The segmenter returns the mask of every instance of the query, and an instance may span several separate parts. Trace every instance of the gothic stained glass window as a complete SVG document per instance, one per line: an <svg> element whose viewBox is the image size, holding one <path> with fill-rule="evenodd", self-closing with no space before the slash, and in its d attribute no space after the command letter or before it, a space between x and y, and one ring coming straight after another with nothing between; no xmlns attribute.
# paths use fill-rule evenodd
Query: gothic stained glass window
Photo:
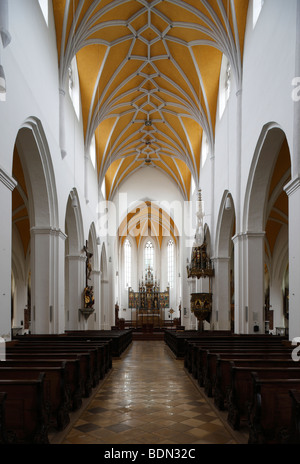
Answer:
<svg viewBox="0 0 300 464"><path fill-rule="evenodd" d="M145 269L148 269L149 265L151 269L153 269L154 263L154 247L151 241L148 241L145 246L144 253L144 263Z"/></svg>

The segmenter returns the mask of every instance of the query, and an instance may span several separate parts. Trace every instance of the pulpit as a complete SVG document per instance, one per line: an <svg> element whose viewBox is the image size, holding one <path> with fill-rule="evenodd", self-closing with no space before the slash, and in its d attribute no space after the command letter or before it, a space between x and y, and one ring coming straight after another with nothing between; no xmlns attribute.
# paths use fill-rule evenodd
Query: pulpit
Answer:
<svg viewBox="0 0 300 464"><path fill-rule="evenodd" d="M201 190L198 194L197 226L194 243L193 245L190 262L187 267L187 274L188 278L207 279L209 280L209 288L207 292L192 293L190 302L191 304L191 312L194 314L198 321L198 330L203 331L203 321L210 322L212 309L211 279L214 275L214 270L212 266L212 263L208 255L206 239L203 228L203 209L202 205Z"/></svg>

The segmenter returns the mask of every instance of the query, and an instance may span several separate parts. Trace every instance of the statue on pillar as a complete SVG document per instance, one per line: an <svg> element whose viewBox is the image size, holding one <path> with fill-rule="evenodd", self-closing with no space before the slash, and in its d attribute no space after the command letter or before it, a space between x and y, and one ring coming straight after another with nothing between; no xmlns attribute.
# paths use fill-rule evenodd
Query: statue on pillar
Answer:
<svg viewBox="0 0 300 464"><path fill-rule="evenodd" d="M84 300L84 309L79 310L84 314L85 319L87 320L90 315L94 312L94 307L93 307L95 302L94 295L93 286L89 285L89 281L91 280L91 274L92 270L91 259L93 255L88 249L88 244L86 240L86 244L83 248L86 254L86 279L85 286L83 294Z"/></svg>
<svg viewBox="0 0 300 464"><path fill-rule="evenodd" d="M84 250L86 254L86 287L88 287L88 281L92 279L90 278L92 270L91 259L93 256L93 255L88 249L88 244L86 240L86 245L84 246Z"/></svg>

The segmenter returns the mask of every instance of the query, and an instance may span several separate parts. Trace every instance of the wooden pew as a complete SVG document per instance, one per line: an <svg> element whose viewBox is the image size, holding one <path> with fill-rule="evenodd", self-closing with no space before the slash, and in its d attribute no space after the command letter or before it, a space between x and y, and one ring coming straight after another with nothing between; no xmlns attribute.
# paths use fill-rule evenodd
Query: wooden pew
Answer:
<svg viewBox="0 0 300 464"><path fill-rule="evenodd" d="M288 367L286 362L281 363L281 367L274 367L275 362L274 359L271 363L266 360L258 366L257 361L249 362L249 366L236 366L234 362L231 362L231 373L232 381L228 397L228 415L227 419L232 428L236 430L240 429L242 423L247 424L248 418L249 407L251 403L253 390L252 385L252 379L251 375L254 370L258 375L260 379L278 378L283 379L291 378L292 379L300 379L300 366L297 367L292 360Z"/></svg>
<svg viewBox="0 0 300 464"><path fill-rule="evenodd" d="M7 393L5 392L0 392L0 445L2 444L6 444L8 443L8 439L6 436L6 428L5 413L5 409Z"/></svg>
<svg viewBox="0 0 300 464"><path fill-rule="evenodd" d="M92 386L95 387L98 385L100 378L102 374L102 366L104 362L104 355L103 348L102 344L81 342L76 343L73 342L69 343L59 339L56 341L46 341L40 340L42 341L33 340L35 341L19 342L11 348L17 350L22 350L35 349L39 351L50 351L54 353L58 352L59 350L63 350L66 352L70 350L75 353L83 351L82 350L90 352L91 378Z"/></svg>
<svg viewBox="0 0 300 464"><path fill-rule="evenodd" d="M80 387L80 381L79 360L77 356L72 355L72 359L36 359L34 356L29 359L26 356L26 359L13 358L8 360L2 361L0 363L0 367L39 367L42 372L44 367L60 367L63 363L65 370L65 374L66 390L68 399L70 406L71 411L74 411L80 408L82 404L82 391Z"/></svg>
<svg viewBox="0 0 300 464"><path fill-rule="evenodd" d="M44 373L39 373L35 379L27 380L16 380L12 379L0 380L0 392L6 393L5 410L5 435L10 437L10 443L27 444L49 444L48 431L49 425L47 412L44 397Z"/></svg>
<svg viewBox="0 0 300 464"><path fill-rule="evenodd" d="M250 336L245 338L246 337L223 337L222 338L216 337L216 340L200 340L186 341L185 362L185 366L193 376L197 379L199 367L199 350L204 348L209 349L209 348L216 349L218 348L222 349L227 347L228 349L252 347L258 348L271 347L278 349L279 348L284 348L284 346L281 339L277 339L277 337L272 337L268 336L268 338L259 337L256 339Z"/></svg>
<svg viewBox="0 0 300 464"><path fill-rule="evenodd" d="M242 360L246 361L251 360L283 360L287 362L291 361L291 356L287 353L273 353L269 352L268 354L262 353L259 354L255 353L239 353L241 354L233 353L228 353L216 354L217 361L217 365L215 382L213 391L214 403L218 409L222 410L226 410L228 406L228 395L230 391L231 385L231 368L230 361Z"/></svg>
<svg viewBox="0 0 300 464"><path fill-rule="evenodd" d="M49 416L49 427L53 426L56 430L62 430L69 424L70 420L69 413L71 409L70 399L67 391L65 365L63 361L59 366L26 366L9 366L2 367L3 363L2 361L0 364L0 380L10 379L21 380L35 378L41 371L45 374L43 383L44 387L44 398Z"/></svg>
<svg viewBox="0 0 300 464"><path fill-rule="evenodd" d="M241 346L219 348L199 349L197 370L198 368L198 379L199 385L204 387L205 391L208 396L213 396L212 391L216 383L218 354L224 357L226 353L231 354L246 355L251 353L251 357L256 356L258 359L262 357L269 358L273 355L285 355L290 356L291 351L289 348L281 347L273 347L254 345L248 346L245 345Z"/></svg>
<svg viewBox="0 0 300 464"><path fill-rule="evenodd" d="M300 379L260 379L257 372L252 372L253 390L252 400L249 413L249 435L248 444L277 444L288 443L289 439L292 410L292 404L290 396L290 390L299 390L300 386Z"/></svg>
<svg viewBox="0 0 300 464"><path fill-rule="evenodd" d="M86 396L86 390L85 386L86 382L86 356L83 354L65 353L56 353L55 355L50 353L25 352L25 351L21 353L6 353L6 361L22 360L25 361L37 361L52 360L73 361L72 366L72 371L71 379L74 380L69 382L71 395L72 405L73 410L76 410L81 407L82 402L82 398Z"/></svg>
<svg viewBox="0 0 300 464"><path fill-rule="evenodd" d="M91 338L100 340L105 341L110 341L112 349L112 356L117 358L121 356L126 349L132 342L132 329L126 329L124 330L77 330L65 331L65 334L69 337L77 337L77 339L84 339Z"/></svg>
<svg viewBox="0 0 300 464"><path fill-rule="evenodd" d="M300 390L291 389L289 393L290 393L292 404L292 409L291 422L289 438L287 441L288 444L300 444Z"/></svg>
<svg viewBox="0 0 300 464"><path fill-rule="evenodd" d="M51 335L47 334L45 335L39 334L41 335L33 335L21 336L15 337L14 342L22 343L22 342L30 344L37 343L41 344L54 342L59 345L66 344L70 347L71 346L75 346L76 344L89 347L93 346L98 348L99 354L99 358L98 371L97 375L101 380L112 366L112 342L110 338L101 339L100 337L86 336L75 336L75 337L64 335Z"/></svg>
<svg viewBox="0 0 300 464"><path fill-rule="evenodd" d="M63 357L67 355L74 355L79 357L80 361L80 378L82 382L83 396L88 397L92 394L93 377L92 364L93 362L91 356L93 349L76 348L76 352L73 348L64 348L66 347L57 348L50 346L41 348L27 346L26 348L17 345L13 347L6 347L6 357L10 355L14 355L14 357L18 357L23 353L25 357L31 354L38 356L42 358L46 356L50 359L56 358L58 354Z"/></svg>
<svg viewBox="0 0 300 464"><path fill-rule="evenodd" d="M207 395L210 396L214 396L213 390L214 390L216 384L219 353L224 358L226 353L231 354L245 355L246 357L249 352L251 354L251 358L255 357L259 359L263 358L268 359L274 355L284 355L289 358L291 357L291 351L289 348L279 347L250 346L247 349L245 346L240 348L228 349L224 348L219 350L210 349L201 353L198 366L199 374L198 372L199 385L203 386Z"/></svg>

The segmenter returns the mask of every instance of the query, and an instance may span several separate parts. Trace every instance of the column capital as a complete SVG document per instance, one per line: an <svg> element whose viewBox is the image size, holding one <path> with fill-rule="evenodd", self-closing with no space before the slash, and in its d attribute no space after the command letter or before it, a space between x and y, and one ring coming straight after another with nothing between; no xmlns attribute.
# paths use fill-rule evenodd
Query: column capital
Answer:
<svg viewBox="0 0 300 464"><path fill-rule="evenodd" d="M102 274L100 270L92 270L91 275L100 276L102 275L100 274Z"/></svg>
<svg viewBox="0 0 300 464"><path fill-rule="evenodd" d="M256 232L248 231L244 233L245 238L264 238L266 234L265 231Z"/></svg>
<svg viewBox="0 0 300 464"><path fill-rule="evenodd" d="M80 261L85 262L86 258L84 255L67 255L66 258L67 260L72 261Z"/></svg>
<svg viewBox="0 0 300 464"><path fill-rule="evenodd" d="M249 231L245 232L239 233L232 237L233 242L243 239L252 238L264 238L266 234L265 231L256 232L252 231Z"/></svg>
<svg viewBox="0 0 300 464"><path fill-rule="evenodd" d="M286 195L290 196L295 193L299 188L300 190L300 178L299 176L291 180L288 184L283 187L284 191L288 194Z"/></svg>
<svg viewBox="0 0 300 464"><path fill-rule="evenodd" d="M6 172L0 167L0 180L9 190L13 191L17 185L17 182Z"/></svg>
<svg viewBox="0 0 300 464"><path fill-rule="evenodd" d="M67 236L64 232L61 231L61 229L57 229L50 227L35 226L31 228L30 231L34 235L51 235L56 236L64 240L66 240Z"/></svg>

